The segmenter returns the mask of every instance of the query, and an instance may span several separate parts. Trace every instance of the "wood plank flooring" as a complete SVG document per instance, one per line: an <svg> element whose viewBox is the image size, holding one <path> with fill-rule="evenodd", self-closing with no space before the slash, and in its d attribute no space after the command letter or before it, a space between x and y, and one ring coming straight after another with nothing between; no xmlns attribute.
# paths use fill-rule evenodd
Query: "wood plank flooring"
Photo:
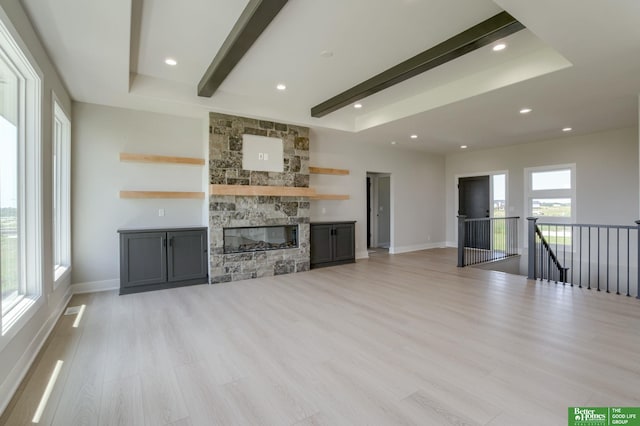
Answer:
<svg viewBox="0 0 640 426"><path fill-rule="evenodd" d="M0 419L0 424L16 425L30 424L50 375L58 359L64 363L40 423L48 425L397 425L565 425L568 406L640 406L640 300L559 285L529 282L523 277L476 269L455 267L455 250L439 249L391 256L377 255L355 264L320 269L304 273L223 284L197 286L123 296L110 292L73 296L70 306L87 305L78 329L71 327L76 317L62 317L14 399Z"/></svg>

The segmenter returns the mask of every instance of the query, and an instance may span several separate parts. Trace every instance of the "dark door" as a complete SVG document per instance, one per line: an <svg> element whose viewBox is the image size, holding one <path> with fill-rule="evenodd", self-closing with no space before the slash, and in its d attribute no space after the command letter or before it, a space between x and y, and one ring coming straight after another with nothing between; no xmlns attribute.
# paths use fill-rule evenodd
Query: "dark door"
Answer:
<svg viewBox="0 0 640 426"><path fill-rule="evenodd" d="M355 255L355 236L354 234L355 228L354 224L335 224L333 230L335 247L334 248L334 261L340 261L353 259Z"/></svg>
<svg viewBox="0 0 640 426"><path fill-rule="evenodd" d="M311 257L310 262L312 265L333 261L333 246L332 231L333 227L330 223L326 225L311 225L310 230L310 249Z"/></svg>
<svg viewBox="0 0 640 426"><path fill-rule="evenodd" d="M162 283L166 282L167 275L166 260L166 233L162 232L148 232L150 233L128 234L124 234L121 239L121 277L125 281L121 284L125 287L132 287Z"/></svg>
<svg viewBox="0 0 640 426"><path fill-rule="evenodd" d="M367 248L371 247L371 215L372 211L371 204L371 178L367 176L366 180L366 184L367 206Z"/></svg>
<svg viewBox="0 0 640 426"><path fill-rule="evenodd" d="M167 232L168 248L167 254L168 272L168 281L182 281L206 277L207 273L207 244L206 231L177 231L177 232Z"/></svg>
<svg viewBox="0 0 640 426"><path fill-rule="evenodd" d="M490 176L473 176L475 177L460 178L458 187L459 191L459 208L458 215L464 215L470 219L490 217ZM465 246L482 249L490 249L490 222L480 221L478 222L467 222L467 229Z"/></svg>

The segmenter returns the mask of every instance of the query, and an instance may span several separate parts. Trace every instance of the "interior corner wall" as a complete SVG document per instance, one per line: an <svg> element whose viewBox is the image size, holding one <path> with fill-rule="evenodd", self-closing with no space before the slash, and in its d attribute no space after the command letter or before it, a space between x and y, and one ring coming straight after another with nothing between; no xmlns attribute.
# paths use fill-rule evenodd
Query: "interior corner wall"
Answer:
<svg viewBox="0 0 640 426"><path fill-rule="evenodd" d="M634 221L640 219L639 202L639 141L637 128L625 128L583 135L569 136L551 140L484 150L460 152L446 156L446 206L447 240L450 245L455 245L456 207L456 176L499 170L508 170L508 198L507 215L525 217L525 185L524 168L575 163L576 167L576 222L581 223L591 223L633 225ZM525 230L524 219L521 232ZM524 241L521 234L520 242Z"/></svg>
<svg viewBox="0 0 640 426"><path fill-rule="evenodd" d="M119 277L119 238L117 232L118 228L145 227L207 226L203 211L206 199L119 199L119 190L177 191L206 191L203 170L206 166L120 162L118 155L122 152L206 158L206 144L203 138L203 119L189 118L74 102L72 125L72 258L73 265L72 283L83 289L96 289L117 286ZM159 216L159 209L164 209L164 216Z"/></svg>
<svg viewBox="0 0 640 426"><path fill-rule="evenodd" d="M385 147L355 140L356 136L350 133L323 129L311 129L310 165L318 167L349 169L349 175L311 175L310 186L316 189L318 193L341 194L349 195L351 199L342 201L324 200L311 201L311 221L356 220L356 256L360 258L367 257L367 221L366 178L367 172L389 173L391 177L391 239L390 252L398 253L443 246L445 239L444 224L444 177L445 165L444 156L406 150L400 147Z"/></svg>
<svg viewBox="0 0 640 426"><path fill-rule="evenodd" d="M53 98L54 92L62 109L71 118L71 100L65 86L48 56L19 0L0 0L0 17L26 54L29 60L35 63L42 73L42 107L41 111L42 161L42 221L43 243L42 251L43 269L43 287L42 302L30 319L0 351L0 413L3 411L44 341L62 309L70 296L68 279L61 281L54 290L53 281L52 224L53 220L52 201L52 176Z"/></svg>

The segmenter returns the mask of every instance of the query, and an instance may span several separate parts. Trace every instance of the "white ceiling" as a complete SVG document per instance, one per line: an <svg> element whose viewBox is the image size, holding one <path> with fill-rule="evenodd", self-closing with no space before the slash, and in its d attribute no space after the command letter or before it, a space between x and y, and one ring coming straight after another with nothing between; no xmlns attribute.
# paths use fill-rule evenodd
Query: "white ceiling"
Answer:
<svg viewBox="0 0 640 426"><path fill-rule="evenodd" d="M637 125L640 81L640 2L629 0L603 2L596 0L403 0L290 0L211 98L196 97L197 84L245 6L248 0L142 0L141 21L132 20L132 0L111 0L107 2L80 2L69 0L22 0L74 100L139 109L203 117L210 110L346 131L342 136L379 145L397 141L397 147L443 153L458 150L462 143L473 149L559 137L564 126L574 127L574 134ZM506 9L528 28L505 39L509 48L497 54L488 46L365 99L361 110L347 107L319 119L311 118L309 108ZM175 57L179 64L174 68L164 64L165 57ZM522 117L517 111L527 105L535 111ZM274 88L280 81L288 86L283 93ZM319 53L330 50L334 55L326 59ZM132 44L137 57L130 63ZM408 139L412 132L420 136L415 140Z"/></svg>

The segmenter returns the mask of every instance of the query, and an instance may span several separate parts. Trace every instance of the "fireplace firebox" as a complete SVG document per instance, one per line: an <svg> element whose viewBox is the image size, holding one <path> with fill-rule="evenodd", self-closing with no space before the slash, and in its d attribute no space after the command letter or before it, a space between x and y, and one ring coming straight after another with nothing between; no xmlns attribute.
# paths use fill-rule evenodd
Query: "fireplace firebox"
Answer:
<svg viewBox="0 0 640 426"><path fill-rule="evenodd" d="M294 248L298 247L298 225L282 225L280 226L267 226L245 227L223 228L224 254L284 249Z"/></svg>

